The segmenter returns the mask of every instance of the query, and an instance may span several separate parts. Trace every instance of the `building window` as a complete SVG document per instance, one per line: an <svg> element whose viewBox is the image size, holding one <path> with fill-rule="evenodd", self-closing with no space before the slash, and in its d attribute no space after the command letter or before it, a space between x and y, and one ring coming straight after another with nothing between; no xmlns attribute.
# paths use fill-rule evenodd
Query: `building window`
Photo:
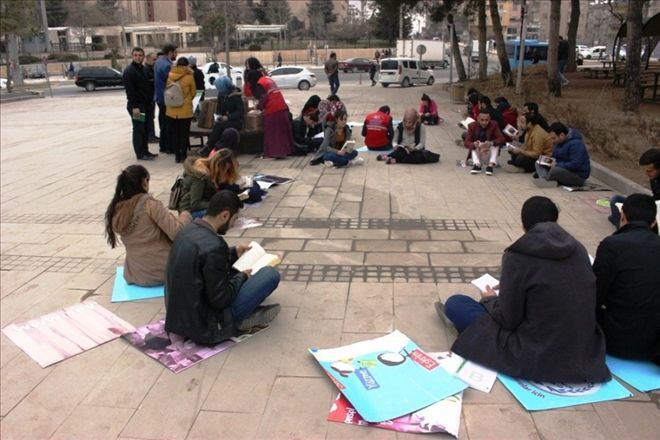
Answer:
<svg viewBox="0 0 660 440"><path fill-rule="evenodd" d="M178 21L185 21L186 19L186 1L184 0L177 0L177 17Z"/></svg>
<svg viewBox="0 0 660 440"><path fill-rule="evenodd" d="M153 0L146 0L147 17L147 21L151 22L155 21L154 6Z"/></svg>

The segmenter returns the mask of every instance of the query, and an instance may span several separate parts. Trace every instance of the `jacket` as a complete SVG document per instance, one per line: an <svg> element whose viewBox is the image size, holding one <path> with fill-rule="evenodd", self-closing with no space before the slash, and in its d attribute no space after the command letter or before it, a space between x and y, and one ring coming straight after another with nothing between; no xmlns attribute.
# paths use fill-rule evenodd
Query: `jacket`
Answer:
<svg viewBox="0 0 660 440"><path fill-rule="evenodd" d="M266 76L261 76L257 82L257 85L262 87L263 91L257 90L255 95L259 100L258 108L263 110L263 114L266 115L281 111L288 110L288 107L285 101L282 93L275 82L271 78Z"/></svg>
<svg viewBox="0 0 660 440"><path fill-rule="evenodd" d="M337 152L336 145L336 133L334 125L330 125L332 126L327 126L324 132L324 136L323 141L316 152L313 160L316 159L322 158L325 153L332 152ZM352 137L352 131L348 124L345 128L345 141L349 141Z"/></svg>
<svg viewBox="0 0 660 440"><path fill-rule="evenodd" d="M485 140L493 142L494 145L498 146L504 144L506 141L496 121L491 120L486 128L486 138ZM478 121L476 121L469 124L467 134L464 143L465 147L471 150L475 141L479 140L479 135L481 127Z"/></svg>
<svg viewBox="0 0 660 440"><path fill-rule="evenodd" d="M229 121L237 122L239 126L238 130L240 131L243 127L245 111L240 89L234 87L228 94L224 95L218 95L215 113L222 116L227 116Z"/></svg>
<svg viewBox="0 0 660 440"><path fill-rule="evenodd" d="M604 239L598 247L593 267L597 283L597 319L605 335L608 353L625 358L642 359L660 359L660 237L643 222L632 222L623 226L612 235Z"/></svg>
<svg viewBox="0 0 660 440"><path fill-rule="evenodd" d="M211 199L216 192L216 188L210 177L206 168L195 163L201 158L192 156L184 161L183 185L181 197L177 210L180 212L186 210L192 212L206 209Z"/></svg>
<svg viewBox="0 0 660 440"><path fill-rule="evenodd" d="M420 103L419 107L419 111L418 111L420 115L424 115L426 113L430 113L432 117L433 116L439 116L436 102L433 100L430 101L430 108L428 108L422 103Z"/></svg>
<svg viewBox="0 0 660 440"><path fill-rule="evenodd" d="M155 93L154 100L159 104L164 104L164 92L169 73L172 67L172 61L165 55L161 55L157 60L154 65L154 87Z"/></svg>
<svg viewBox="0 0 660 440"><path fill-rule="evenodd" d="M184 226L166 208L160 201L155 199L149 194L143 193L134 196L130 199L117 203L112 221L112 230L119 235L126 249L126 255L124 265L124 277L128 283L143 286L162 285L165 281L165 271L167 259L172 242L179 231Z"/></svg>
<svg viewBox="0 0 660 440"><path fill-rule="evenodd" d="M660 200L660 176L654 179L650 179L649 183L653 196L656 201Z"/></svg>
<svg viewBox="0 0 660 440"><path fill-rule="evenodd" d="M314 136L321 132L321 124L319 123L311 127L307 126L302 115L292 120L292 127L294 142L299 148L308 148L309 142Z"/></svg>
<svg viewBox="0 0 660 440"><path fill-rule="evenodd" d="M516 109L506 102L502 102L497 106L497 110L500 112L504 121L504 128L508 124L514 127L517 127L517 122L518 114Z"/></svg>
<svg viewBox="0 0 660 440"><path fill-rule="evenodd" d="M552 156L557 160L555 165L572 172L586 180L590 174L590 159L580 133L577 129L571 128L564 143L554 145Z"/></svg>
<svg viewBox="0 0 660 440"><path fill-rule="evenodd" d="M152 103L154 102L155 92L155 85L154 76L155 74L154 69L154 65L150 65L146 63L143 66L149 85L149 102Z"/></svg>
<svg viewBox="0 0 660 440"><path fill-rule="evenodd" d="M132 62L126 68L123 73L123 82L127 98L127 106L129 110L133 108L139 108L143 113L151 102L150 97L152 97L152 85L149 81L147 73L142 65Z"/></svg>
<svg viewBox="0 0 660 440"><path fill-rule="evenodd" d="M488 311L460 334L452 347L452 351L470 360L515 378L546 382L603 382L612 378L605 362L605 339L596 322L594 310L596 303L596 281L585 248L555 222L544 222L535 225L505 251L503 256L499 296L483 298L481 302Z"/></svg>
<svg viewBox="0 0 660 440"><path fill-rule="evenodd" d="M367 147L377 147L390 146L393 138L394 133L392 119L391 115L378 111L369 114L366 116L362 130L362 134L365 138L364 142Z"/></svg>
<svg viewBox="0 0 660 440"><path fill-rule="evenodd" d="M193 73L193 77L195 84L196 91L197 90L205 91L204 73L198 68L195 65L192 69Z"/></svg>
<svg viewBox="0 0 660 440"><path fill-rule="evenodd" d="M223 238L214 231L208 223L199 219L182 229L175 239L169 256L165 290L165 303L166 309L165 330L184 336L199 344L216 344L234 335L235 327L231 315L230 307L237 297L240 288L247 278L244 273L234 271L231 267L237 258L236 249L229 247Z"/></svg>
<svg viewBox="0 0 660 440"><path fill-rule="evenodd" d="M178 81L182 89L184 101L182 106L178 107L166 106L166 116L175 119L192 119L193 115L192 101L196 93L195 83L192 72L187 66L173 66L170 72L167 80L167 84L170 84L171 82Z"/></svg>
<svg viewBox="0 0 660 440"><path fill-rule="evenodd" d="M425 149L425 126L418 121L413 132L412 136L406 131L403 125L403 122L400 122L396 128L395 137L395 144L402 145L406 147L413 148L420 151Z"/></svg>
<svg viewBox="0 0 660 440"><path fill-rule="evenodd" d="M520 150L520 154L533 159L537 159L541 155L551 155L553 150L552 140L547 132L539 125L534 125L533 128L525 133L525 140L524 144L525 148Z"/></svg>

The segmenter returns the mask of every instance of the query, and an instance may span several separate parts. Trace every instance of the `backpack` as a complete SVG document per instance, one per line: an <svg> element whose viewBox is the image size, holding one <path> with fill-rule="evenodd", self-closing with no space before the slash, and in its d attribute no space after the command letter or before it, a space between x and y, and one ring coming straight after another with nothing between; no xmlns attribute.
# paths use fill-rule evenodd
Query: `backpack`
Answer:
<svg viewBox="0 0 660 440"><path fill-rule="evenodd" d="M166 107L179 107L183 106L184 102L183 92L178 79L166 85L166 88L164 94L164 99Z"/></svg>
<svg viewBox="0 0 660 440"><path fill-rule="evenodd" d="M168 209L173 210L177 210L179 204L183 193L183 176L178 176L175 181L175 182L171 188L171 191L168 204Z"/></svg>

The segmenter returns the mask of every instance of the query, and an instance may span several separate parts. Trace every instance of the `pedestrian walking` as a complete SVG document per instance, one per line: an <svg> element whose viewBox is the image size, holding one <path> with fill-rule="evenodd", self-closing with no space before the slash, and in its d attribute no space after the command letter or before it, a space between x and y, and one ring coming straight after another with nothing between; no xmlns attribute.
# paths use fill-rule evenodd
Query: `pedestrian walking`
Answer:
<svg viewBox="0 0 660 440"><path fill-rule="evenodd" d="M371 86L375 86L376 83L375 78L376 71L377 71L376 65L377 64L372 62L370 66L369 75L371 82L372 82Z"/></svg>
<svg viewBox="0 0 660 440"><path fill-rule="evenodd" d="M325 61L324 69L330 85L330 94L335 95L340 87L337 58L335 53L331 52L329 59Z"/></svg>
<svg viewBox="0 0 660 440"><path fill-rule="evenodd" d="M281 53L282 52L278 53L277 62L278 62L277 67L281 67L282 65L282 61L283 61Z"/></svg>

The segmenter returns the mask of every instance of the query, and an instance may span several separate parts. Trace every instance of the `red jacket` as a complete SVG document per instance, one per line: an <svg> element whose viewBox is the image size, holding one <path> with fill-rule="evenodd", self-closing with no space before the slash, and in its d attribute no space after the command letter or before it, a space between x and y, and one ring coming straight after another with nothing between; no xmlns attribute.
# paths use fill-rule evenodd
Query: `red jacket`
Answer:
<svg viewBox="0 0 660 440"><path fill-rule="evenodd" d="M516 109L512 107L508 107L502 114L502 116L505 122L505 124L509 124L512 126L517 128L517 122L518 114Z"/></svg>
<svg viewBox="0 0 660 440"><path fill-rule="evenodd" d="M390 144L393 136L392 117L385 113L379 111L368 114L365 119L362 133L365 138L365 145L368 147L382 147Z"/></svg>
<svg viewBox="0 0 660 440"><path fill-rule="evenodd" d="M506 140L499 127L496 121L491 120L489 124L486 128L486 136L485 141L490 141L497 146L504 144ZM476 121L471 123L468 127L467 135L464 142L465 147L469 149L473 149L473 145L475 141L480 140L479 135L481 127L478 121Z"/></svg>
<svg viewBox="0 0 660 440"><path fill-rule="evenodd" d="M256 83L262 87L263 87L266 97L265 102L263 105L263 114L265 115L288 109L288 107L283 97L282 93L274 81L270 77L262 76ZM263 97L262 96L260 99L260 106L263 101Z"/></svg>

